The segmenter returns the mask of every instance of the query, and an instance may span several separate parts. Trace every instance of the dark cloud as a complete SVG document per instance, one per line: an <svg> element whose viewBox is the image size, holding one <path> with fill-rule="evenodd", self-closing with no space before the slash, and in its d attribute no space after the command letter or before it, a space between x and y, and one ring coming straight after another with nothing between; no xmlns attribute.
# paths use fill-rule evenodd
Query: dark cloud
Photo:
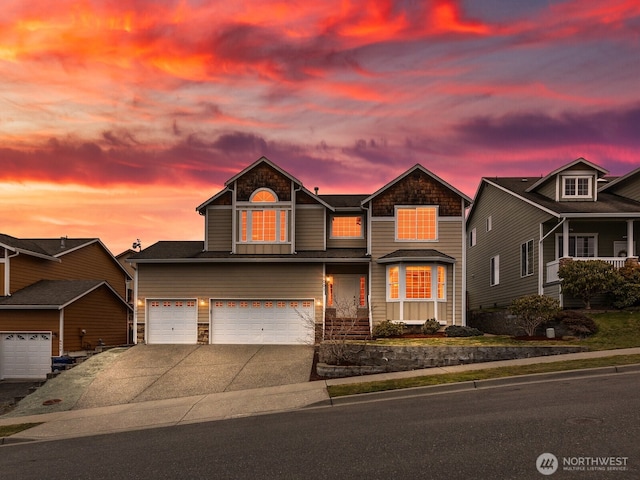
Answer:
<svg viewBox="0 0 640 480"><path fill-rule="evenodd" d="M576 145L606 145L640 147L640 103L631 107L607 110L590 113L566 113L556 116L539 113L511 114L500 117L477 117L456 126L454 130L462 140L471 144L494 148L498 150L506 148L545 148Z"/></svg>

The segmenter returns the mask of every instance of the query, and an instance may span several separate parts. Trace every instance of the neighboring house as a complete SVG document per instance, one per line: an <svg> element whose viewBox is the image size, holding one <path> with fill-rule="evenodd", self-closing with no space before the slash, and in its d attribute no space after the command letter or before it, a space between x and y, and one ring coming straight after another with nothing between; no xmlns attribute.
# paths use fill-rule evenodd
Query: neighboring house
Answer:
<svg viewBox="0 0 640 480"><path fill-rule="evenodd" d="M126 345L128 336L127 317L131 310L126 301L126 288L130 277L99 239L21 239L0 233L0 378L41 378L51 371L51 357L95 348L100 345Z"/></svg>
<svg viewBox="0 0 640 480"><path fill-rule="evenodd" d="M627 262L637 262L637 241L640 237L640 168L618 178L607 177L607 171L582 157L542 177L512 177L482 178L467 220L468 250L468 274L467 283L469 308L473 310L507 306L517 297L533 294L543 294L559 299L565 307L580 306L581 302L562 296L558 271L560 259L586 260L601 259L619 268Z"/></svg>
<svg viewBox="0 0 640 480"><path fill-rule="evenodd" d="M138 342L157 343L198 343L293 344L315 342L332 318L358 317L364 319L365 334L369 334L372 325L387 320L419 324L433 317L445 325L465 323L465 211L471 200L420 165L415 166L373 194L319 195L306 189L300 181L263 157L227 181L224 189L196 208L204 220L204 241L160 241L128 259L136 266L136 318Z"/></svg>

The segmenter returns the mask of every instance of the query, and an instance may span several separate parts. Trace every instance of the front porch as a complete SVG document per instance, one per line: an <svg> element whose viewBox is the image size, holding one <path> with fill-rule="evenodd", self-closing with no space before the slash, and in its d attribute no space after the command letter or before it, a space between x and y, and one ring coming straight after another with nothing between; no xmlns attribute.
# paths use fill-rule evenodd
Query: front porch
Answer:
<svg viewBox="0 0 640 480"><path fill-rule="evenodd" d="M619 269L625 266L629 262L633 262L637 263L637 257L564 257L576 261L600 260L610 264L616 269ZM558 274L560 264L563 259L559 259L547 263L546 268L546 275L547 283L559 282L560 278Z"/></svg>

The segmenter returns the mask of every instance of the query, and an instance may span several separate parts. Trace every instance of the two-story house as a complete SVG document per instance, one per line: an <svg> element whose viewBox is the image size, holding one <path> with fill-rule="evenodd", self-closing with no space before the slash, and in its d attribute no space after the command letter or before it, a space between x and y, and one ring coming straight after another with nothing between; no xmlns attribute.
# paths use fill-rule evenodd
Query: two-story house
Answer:
<svg viewBox="0 0 640 480"><path fill-rule="evenodd" d="M548 295L560 300L564 307L581 307L581 302L562 294L558 270L561 259L570 258L577 261L599 259L610 263L619 268L627 262L637 262L637 241L640 237L640 168L620 177L607 177L608 171L580 157L542 177L494 177L482 179L467 220L468 246L468 277L469 309L476 309L508 306L517 297L534 294Z"/></svg>
<svg viewBox="0 0 640 480"><path fill-rule="evenodd" d="M223 189L196 208L204 220L204 241L161 241L130 257L136 268L135 276L137 341L151 343L198 343L293 344L312 343L326 333L326 320L337 317L357 316L365 318L367 334L374 324L387 320L418 324L435 317L442 325L465 324L465 211L471 199L418 164L372 194L319 195L309 190L293 176L263 157L228 180Z"/></svg>
<svg viewBox="0 0 640 480"><path fill-rule="evenodd" d="M127 313L131 310L126 300L127 285L132 279L99 239L60 238L56 239L20 239L0 233L0 378L44 378L51 369L51 357L95 348L101 345L120 345L128 343Z"/></svg>

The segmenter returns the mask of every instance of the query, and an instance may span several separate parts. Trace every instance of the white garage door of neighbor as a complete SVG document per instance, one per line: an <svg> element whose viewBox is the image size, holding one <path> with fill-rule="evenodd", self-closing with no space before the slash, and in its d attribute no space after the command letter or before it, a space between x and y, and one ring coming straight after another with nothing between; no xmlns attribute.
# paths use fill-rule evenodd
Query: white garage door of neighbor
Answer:
<svg viewBox="0 0 640 480"><path fill-rule="evenodd" d="M45 379L51 371L52 339L52 332L2 332L0 336L0 379Z"/></svg>
<svg viewBox="0 0 640 480"><path fill-rule="evenodd" d="M197 344L197 300L193 299L184 299L174 300L150 300L148 303L148 323L149 329L147 340L149 344Z"/></svg>
<svg viewBox="0 0 640 480"><path fill-rule="evenodd" d="M211 343L218 344L313 344L315 335L314 326L314 300L217 300L213 299L211 303Z"/></svg>

